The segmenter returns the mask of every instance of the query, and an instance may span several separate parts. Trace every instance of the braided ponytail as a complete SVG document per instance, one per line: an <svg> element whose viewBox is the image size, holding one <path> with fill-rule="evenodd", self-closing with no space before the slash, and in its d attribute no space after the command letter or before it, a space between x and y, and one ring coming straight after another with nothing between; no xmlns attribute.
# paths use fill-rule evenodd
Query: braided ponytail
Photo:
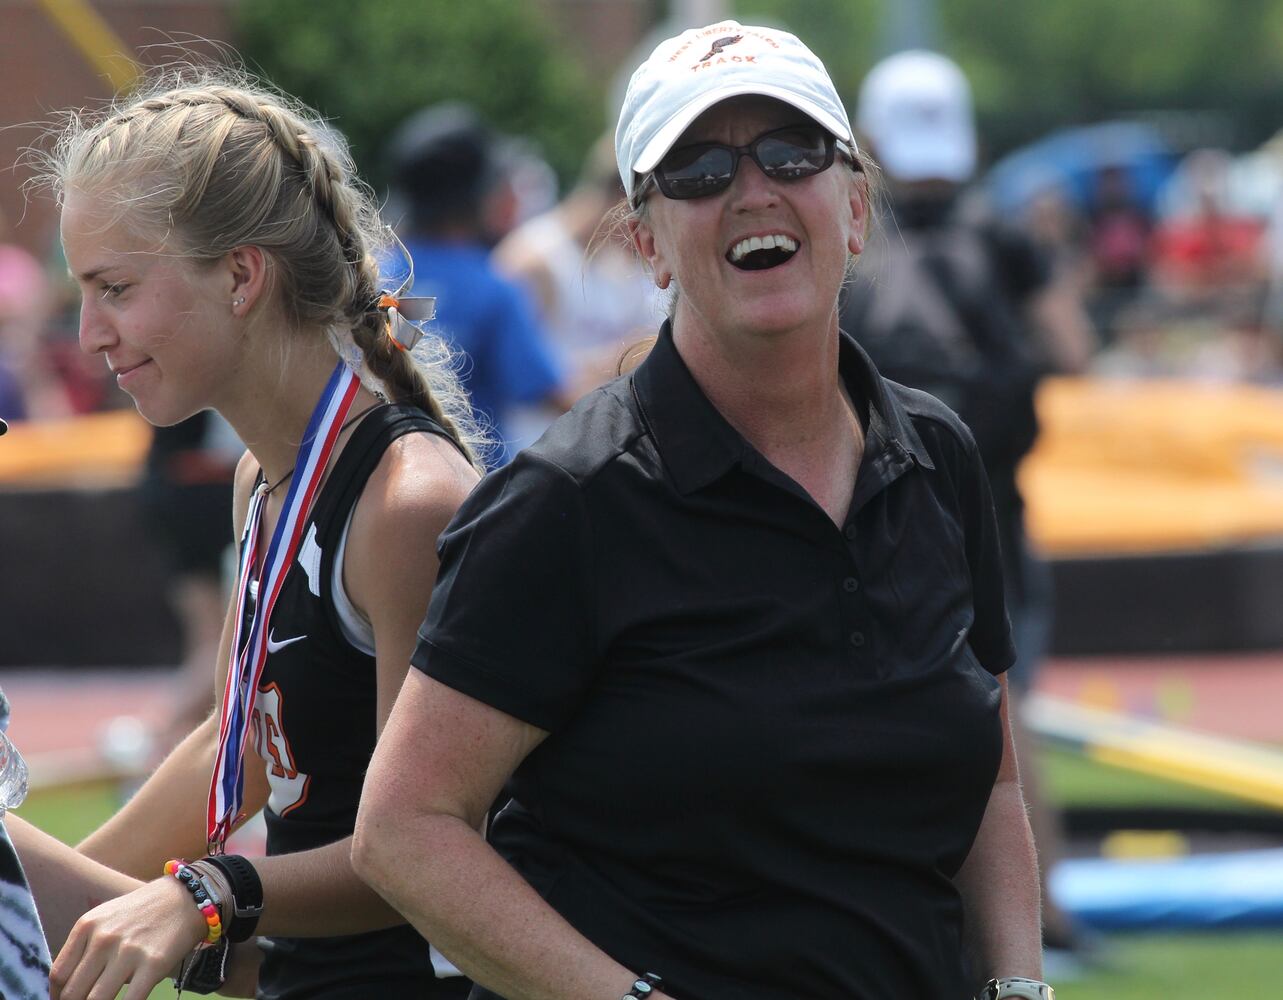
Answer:
<svg viewBox="0 0 1283 1000"><path fill-rule="evenodd" d="M475 464L488 445L459 381L455 362L442 340L429 334L413 354L398 350L386 336L384 316L378 311L379 283L377 261L387 246L373 193L357 176L344 139L307 108L227 71L186 67L155 78L145 90L94 121L73 115L44 164L44 178L60 197L69 187L92 188L104 203L111 197L132 228L164 234L168 249L197 261L215 261L237 246L257 245L270 257L275 291L293 329L323 328L350 365L354 360L344 346L355 343L365 367L392 400L422 407L454 437Z"/></svg>
<svg viewBox="0 0 1283 1000"><path fill-rule="evenodd" d="M426 334L411 352L395 345L387 325L387 317L376 305L381 293L377 286L378 272L374 260L367 258L360 266L361 286L356 301L370 302L362 316L353 318L351 329L354 343L360 350L369 372L383 384L389 396L399 402L418 406L445 429L479 469L490 445L473 413L469 398L458 377L459 359L440 336Z"/></svg>

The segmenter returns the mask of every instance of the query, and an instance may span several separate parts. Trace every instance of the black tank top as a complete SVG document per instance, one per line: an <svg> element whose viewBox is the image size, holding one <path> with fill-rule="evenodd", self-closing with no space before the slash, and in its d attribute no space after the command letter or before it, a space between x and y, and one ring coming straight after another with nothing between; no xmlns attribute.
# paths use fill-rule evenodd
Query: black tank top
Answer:
<svg viewBox="0 0 1283 1000"><path fill-rule="evenodd" d="M366 482L391 442L408 433L435 433L453 441L442 427L416 407L385 404L362 419L334 465L311 510L298 551L273 610L268 637L269 649L251 718L256 748L266 762L271 793L266 811L268 856L318 848L352 835L363 780L376 740L376 659L353 646L342 632L332 589L338 546ZM271 1000L293 998L422 997L467 996L467 982L459 977L436 981L427 942L409 924L369 933L330 937L260 939L264 955L257 996Z"/></svg>

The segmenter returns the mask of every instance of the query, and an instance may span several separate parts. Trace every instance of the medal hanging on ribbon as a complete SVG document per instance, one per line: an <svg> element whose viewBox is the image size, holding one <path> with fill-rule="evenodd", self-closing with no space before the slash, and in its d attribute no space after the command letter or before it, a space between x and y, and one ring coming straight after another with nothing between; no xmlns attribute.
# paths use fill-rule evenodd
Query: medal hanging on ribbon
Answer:
<svg viewBox="0 0 1283 1000"><path fill-rule="evenodd" d="M261 484L251 499L237 579L235 628L221 713L218 748L208 800L207 837L211 854L220 852L238 816L243 799L245 749L249 736L249 720L266 657L271 613L301 540L305 522L340 432L361 383L353 371L340 360L310 418L295 465L295 472L270 542L261 561L256 597L251 597L253 577L259 565L261 516L268 497ZM248 602L254 600L252 617L247 614Z"/></svg>

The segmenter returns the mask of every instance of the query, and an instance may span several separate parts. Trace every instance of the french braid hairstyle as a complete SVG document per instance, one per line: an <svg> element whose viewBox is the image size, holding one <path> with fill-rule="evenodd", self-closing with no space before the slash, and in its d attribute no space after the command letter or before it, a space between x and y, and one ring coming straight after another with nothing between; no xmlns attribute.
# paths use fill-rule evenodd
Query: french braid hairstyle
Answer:
<svg viewBox="0 0 1283 1000"><path fill-rule="evenodd" d="M400 350L385 333L386 316L379 309L380 288L378 262L389 242L372 191L356 174L345 140L309 108L231 71L186 67L168 70L102 114L71 114L43 163L42 176L60 200L69 189L89 191L119 212L116 219L138 232L162 234L166 249L197 262L217 260L237 246L257 245L269 256L274 287L288 319L296 328L323 328L350 365L362 363L392 401L417 405L440 423L478 466L488 443L458 378L458 360L439 336L426 335L412 353Z"/></svg>

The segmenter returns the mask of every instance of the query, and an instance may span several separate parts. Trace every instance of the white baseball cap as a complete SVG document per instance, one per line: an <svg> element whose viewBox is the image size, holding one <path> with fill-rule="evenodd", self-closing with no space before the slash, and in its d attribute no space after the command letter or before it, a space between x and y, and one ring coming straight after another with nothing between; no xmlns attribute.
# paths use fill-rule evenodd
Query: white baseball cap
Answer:
<svg viewBox="0 0 1283 1000"><path fill-rule="evenodd" d="M636 178L654 168L688 127L704 111L723 100L740 95L760 95L778 99L802 111L843 142L855 146L848 115L822 62L795 36L780 29L742 25L732 20L686 31L659 44L632 76L624 99L615 136L616 159L626 195L632 200Z"/></svg>
<svg viewBox="0 0 1283 1000"><path fill-rule="evenodd" d="M874 156L890 178L903 181L942 180L961 183L970 179L976 167L976 143L970 86L960 68L945 56L924 50L909 50L890 57L877 64L864 80L858 99L857 126L871 144Z"/></svg>

